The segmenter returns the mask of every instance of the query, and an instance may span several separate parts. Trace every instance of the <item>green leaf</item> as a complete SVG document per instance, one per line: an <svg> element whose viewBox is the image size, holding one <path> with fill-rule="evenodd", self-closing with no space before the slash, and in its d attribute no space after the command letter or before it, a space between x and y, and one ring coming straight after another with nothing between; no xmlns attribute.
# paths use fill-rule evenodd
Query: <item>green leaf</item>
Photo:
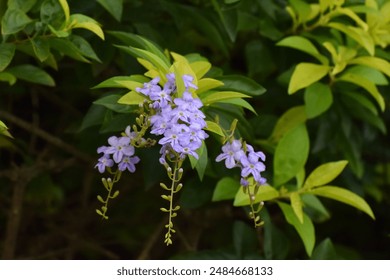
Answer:
<svg viewBox="0 0 390 280"><path fill-rule="evenodd" d="M58 0L63 10L65 17L65 21L68 21L70 16L70 11L69 6L67 2L67 0Z"/></svg>
<svg viewBox="0 0 390 280"><path fill-rule="evenodd" d="M212 132L223 137L225 137L225 135L221 127L216 123L212 121L206 121L206 125L207 123L205 130Z"/></svg>
<svg viewBox="0 0 390 280"><path fill-rule="evenodd" d="M351 191L339 187L333 186L325 186L311 189L309 193L320 196L336 200L354 207L362 211L368 215L373 219L376 219L370 207L365 200Z"/></svg>
<svg viewBox="0 0 390 280"><path fill-rule="evenodd" d="M212 65L210 62L206 61L196 61L189 64L195 74L197 79L199 80L200 79L210 70Z"/></svg>
<svg viewBox="0 0 390 280"><path fill-rule="evenodd" d="M97 0L97 2L103 6L118 22L121 21L123 6L123 0Z"/></svg>
<svg viewBox="0 0 390 280"><path fill-rule="evenodd" d="M238 75L227 75L225 76L218 77L216 78L224 84L224 85L219 88L220 90L229 91L235 91L243 93L250 96L257 96L262 95L267 90L253 80L244 76Z"/></svg>
<svg viewBox="0 0 390 280"><path fill-rule="evenodd" d="M103 40L105 39L104 34L98 22L94 20L94 19L82 14L73 14L71 15L70 15L68 27L73 29L76 28L81 28L86 29L94 33Z"/></svg>
<svg viewBox="0 0 390 280"><path fill-rule="evenodd" d="M292 129L301 124L306 122L307 117L306 114L305 110L305 106L297 106L291 108L282 115L278 120L276 124L270 137L269 137L272 142L279 142L280 139L288 132Z"/></svg>
<svg viewBox="0 0 390 280"><path fill-rule="evenodd" d="M298 15L298 22L301 23L306 22L306 19L307 21L309 17L311 12L311 9L309 4L302 0L289 0L290 3L294 10Z"/></svg>
<svg viewBox="0 0 390 280"><path fill-rule="evenodd" d="M143 103L146 98L145 96L135 91L130 91L119 99L118 102L119 104L134 105L138 105Z"/></svg>
<svg viewBox="0 0 390 280"><path fill-rule="evenodd" d="M208 157L207 148L204 143L205 142L202 142L202 146L196 151L197 155L198 153L199 159L194 158L196 157L190 156L189 155L191 166L196 169L200 180L202 181L204 176L205 171L207 166L208 161Z"/></svg>
<svg viewBox="0 0 390 280"><path fill-rule="evenodd" d="M15 84L17 79L16 78L13 74L6 72L0 72L0 81L7 82L11 85Z"/></svg>
<svg viewBox="0 0 390 280"><path fill-rule="evenodd" d="M51 38L52 39L48 40L49 43L51 48L55 49L61 53L62 54L70 57L76 60L78 60L84 62L89 63L89 59L88 61L82 54L78 47L69 40L64 38Z"/></svg>
<svg viewBox="0 0 390 280"><path fill-rule="evenodd" d="M327 238L321 242L314 250L311 257L312 260L340 260L340 258L337 254L332 242L329 238Z"/></svg>
<svg viewBox="0 0 390 280"><path fill-rule="evenodd" d="M248 109L249 110L255 114L257 115L257 114L256 110L252 107L252 105L245 100L240 98L234 98L232 99L227 99L220 102L224 103L231 104Z"/></svg>
<svg viewBox="0 0 390 280"><path fill-rule="evenodd" d="M306 213L311 214L310 217L316 222L322 222L329 219L330 218L330 214L326 208L324 206L318 197L314 195L305 193L300 196L305 207Z"/></svg>
<svg viewBox="0 0 390 280"><path fill-rule="evenodd" d="M363 76L372 82L377 85L389 85L388 81L386 77L383 73L378 70L371 67L360 65L350 67L343 73L351 73L357 75Z"/></svg>
<svg viewBox="0 0 390 280"><path fill-rule="evenodd" d="M263 185L261 186L260 186L257 193L256 192L254 203L258 203L262 201L267 201L272 200L279 197L279 192L274 188L268 185ZM248 193L243 191L243 188L239 188L235 196L233 204L234 206L238 207L250 205L250 200L248 194ZM250 184L249 188L251 188L251 193L253 193L253 184Z"/></svg>
<svg viewBox="0 0 390 280"><path fill-rule="evenodd" d="M38 37L35 38L31 40L32 47L36 56L40 62L42 62L46 60L50 55L50 47L46 40L44 40Z"/></svg>
<svg viewBox="0 0 390 280"><path fill-rule="evenodd" d="M89 42L82 37L81 36L73 35L69 37L69 39L79 51L82 56L83 54L83 56L91 59L101 63L101 61L91 46Z"/></svg>
<svg viewBox="0 0 390 280"><path fill-rule="evenodd" d="M26 25L32 22L32 21L22 10L18 9L7 9L4 15L3 16L1 23L1 30L3 35L7 35L16 33L24 29Z"/></svg>
<svg viewBox="0 0 390 280"><path fill-rule="evenodd" d="M64 23L66 22L66 17L65 12L62 5L60 4L62 3L57 0L45 0L40 6L40 16L41 22L50 25L54 30L61 29L64 27ZM67 31L66 34L70 34Z"/></svg>
<svg viewBox="0 0 390 280"><path fill-rule="evenodd" d="M8 7L8 9L19 9L23 11L23 12L27 12L36 4L37 0L9 0L7 1ZM5 3L5 0L4 1Z"/></svg>
<svg viewBox="0 0 390 280"><path fill-rule="evenodd" d="M374 55L375 53L375 45L372 38L368 32L360 28L348 25L343 24L341 23L331 22L326 25L342 32L354 40L363 47L365 48L370 55Z"/></svg>
<svg viewBox="0 0 390 280"><path fill-rule="evenodd" d="M55 86L55 82L51 76L46 72L40 68L37 67L32 65L19 65L8 69L8 72L15 76L16 78L30 82L44 85L49 86Z"/></svg>
<svg viewBox="0 0 390 280"><path fill-rule="evenodd" d="M299 194L300 193L294 192L290 195L291 206L296 216L301 223L303 223L303 206L301 198Z"/></svg>
<svg viewBox="0 0 390 280"><path fill-rule="evenodd" d="M327 85L318 82L313 84L306 88L304 96L305 105L305 109L307 118L314 118L320 115L329 109L333 102L333 96L330 87Z"/></svg>
<svg viewBox="0 0 390 280"><path fill-rule="evenodd" d="M304 166L306 162L308 156L309 150L309 142L310 144L308 133L304 124L301 124L296 127L288 132L280 141L277 146L275 151L274 162L274 185L279 186L285 183L296 176Z"/></svg>
<svg viewBox="0 0 390 280"><path fill-rule="evenodd" d="M135 89L129 87L131 83L132 87L136 85L146 83L150 81L151 80L142 75L132 75L130 76L118 76L112 77L104 81L93 87L93 89L104 88L123 88L123 87L135 90Z"/></svg>
<svg viewBox="0 0 390 280"><path fill-rule="evenodd" d="M311 42L311 41L303 37L299 36L292 36L285 38L277 43L276 46L281 46L293 48L304 52L318 59L322 64L326 65L330 64L327 58L321 54L319 52L315 46Z"/></svg>
<svg viewBox="0 0 390 280"><path fill-rule="evenodd" d="M282 211L288 223L292 225L295 228L303 242L308 255L311 256L315 243L315 230L312 222L309 217L305 214L303 214L303 223L301 223L295 214L291 206L285 203L277 202Z"/></svg>
<svg viewBox="0 0 390 280"><path fill-rule="evenodd" d="M110 94L112 95L105 96L93 102L93 104L100 105L101 105L113 111L120 113L129 113L131 110L130 106L127 106L123 104L120 104L119 101L122 97L121 95L115 94Z"/></svg>
<svg viewBox="0 0 390 280"><path fill-rule="evenodd" d="M367 109L375 115L378 115L378 111L376 106L371 102L373 101L369 100L366 96L360 94L356 94L356 92L343 91L342 94L347 96L348 98L353 100L361 106Z"/></svg>
<svg viewBox="0 0 390 280"><path fill-rule="evenodd" d="M224 85L223 82L220 81L215 79L209 78L203 78L198 81L198 85L197 94L199 95L210 90L211 89L223 86Z"/></svg>
<svg viewBox="0 0 390 280"><path fill-rule="evenodd" d="M233 227L233 243L235 250L238 259L245 259L251 256L251 254L257 251L256 249L258 245L258 238L256 233L252 227L241 221L235 221Z"/></svg>
<svg viewBox="0 0 390 280"><path fill-rule="evenodd" d="M330 67L326 65L321 65L310 63L299 63L296 67L294 71L290 80L288 91L289 94L292 94L301 89L309 86L314 83L318 81L328 74Z"/></svg>
<svg viewBox="0 0 390 280"><path fill-rule="evenodd" d="M1 72L9 65L13 58L15 51L15 45L10 43L1 43L0 46L0 72Z"/></svg>
<svg viewBox="0 0 390 280"><path fill-rule="evenodd" d="M318 167L309 175L304 184L303 188L308 189L315 187L321 186L327 184L335 179L344 169L348 163L348 161L344 160L340 160L342 161L331 162L323 164Z"/></svg>
<svg viewBox="0 0 390 280"><path fill-rule="evenodd" d="M337 81L342 81L352 83L357 85L363 88L370 93L372 97L376 100L382 111L386 110L385 109L385 103L384 99L373 82L372 82L363 76L354 74L352 73L346 73L341 76L341 77L337 78Z"/></svg>
<svg viewBox="0 0 390 280"><path fill-rule="evenodd" d="M203 103L206 106L216 102L222 102L229 99L236 98L247 98L251 97L247 95L239 92L229 91L210 91L200 95L199 97Z"/></svg>
<svg viewBox="0 0 390 280"><path fill-rule="evenodd" d="M378 70L382 72L389 77L390 77L390 63L387 61L383 59L377 57L369 56L361 56L349 61L349 64L358 64L367 66Z"/></svg>
<svg viewBox="0 0 390 280"><path fill-rule="evenodd" d="M218 181L213 194L212 201L217 201L234 199L236 194L240 187L240 185L239 181L230 177L224 177Z"/></svg>

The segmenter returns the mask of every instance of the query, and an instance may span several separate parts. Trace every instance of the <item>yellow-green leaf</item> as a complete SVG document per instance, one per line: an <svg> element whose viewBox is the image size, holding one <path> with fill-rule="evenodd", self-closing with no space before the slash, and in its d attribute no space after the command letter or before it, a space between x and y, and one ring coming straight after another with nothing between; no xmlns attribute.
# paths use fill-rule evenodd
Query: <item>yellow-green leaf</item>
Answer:
<svg viewBox="0 0 390 280"><path fill-rule="evenodd" d="M258 191L255 197L254 203L258 203L262 201L266 201L274 199L278 197L279 197L279 192L274 188L268 185L264 185L260 186ZM234 200L233 205L237 207L250 205L250 201L249 198L248 193L244 193L243 188L240 188L236 194ZM251 188L251 192L253 192L253 186L248 186Z"/></svg>
<svg viewBox="0 0 390 280"><path fill-rule="evenodd" d="M200 98L204 105L209 105L216 102L220 102L224 100L235 98L249 98L251 97L247 95L242 93L231 91L211 91L201 95Z"/></svg>
<svg viewBox="0 0 390 280"><path fill-rule="evenodd" d="M296 67L292 75L289 86L288 91L289 94L292 94L299 90L308 86L320 80L329 72L330 68L329 66L310 63L299 63Z"/></svg>
<svg viewBox="0 0 390 280"><path fill-rule="evenodd" d="M295 214L300 222L303 223L303 211L302 206L303 208L302 201L299 194L297 192L293 192L290 196L291 206Z"/></svg>
<svg viewBox="0 0 390 280"><path fill-rule="evenodd" d="M122 104L131 105L137 105L143 103L146 98L146 97L139 93L135 91L130 91L130 92L121 97L118 101L118 103Z"/></svg>
<svg viewBox="0 0 390 280"><path fill-rule="evenodd" d="M139 87L143 87L143 83L142 83L135 81L128 80L124 80L122 81L116 81L116 83L130 90L134 91Z"/></svg>
<svg viewBox="0 0 390 280"><path fill-rule="evenodd" d="M103 40L105 39L104 34L98 22L91 18L82 14L71 14L69 18L69 27L73 29L74 28L81 28L86 29L94 33Z"/></svg>
<svg viewBox="0 0 390 280"><path fill-rule="evenodd" d="M381 94L378 90L375 84L363 76L355 74L348 72L350 73L346 73L337 79L337 81L341 81L348 82L355 84L363 88L370 93L375 100L376 100L380 107L383 112L385 108L385 103L384 99Z"/></svg>
<svg viewBox="0 0 390 280"><path fill-rule="evenodd" d="M354 207L364 212L368 215L373 219L376 219L370 207L365 200L351 191L339 187L333 186L323 186L325 187L320 187L312 189L309 193L320 196L336 200Z"/></svg>
<svg viewBox="0 0 390 280"><path fill-rule="evenodd" d="M197 93L198 95L211 89L219 87L224 85L224 83L218 80L210 78L203 78L198 81L198 88Z"/></svg>
<svg viewBox="0 0 390 280"><path fill-rule="evenodd" d="M382 72L389 77L390 77L390 63L387 61L383 59L376 57L366 56L362 56L354 59L349 62L349 64L358 64L367 66L378 70Z"/></svg>
<svg viewBox="0 0 390 280"><path fill-rule="evenodd" d="M190 66L193 70L195 74L197 79L199 79L203 77L211 68L211 63L207 61L196 61L192 63L190 63Z"/></svg>
<svg viewBox="0 0 390 280"><path fill-rule="evenodd" d="M221 127L216 123L212 121L206 121L206 126L205 130L215 133L220 136L224 137L225 135Z"/></svg>
<svg viewBox="0 0 390 280"><path fill-rule="evenodd" d="M68 21L70 16L70 11L69 6L67 2L67 0L58 0L64 12L65 17L65 21Z"/></svg>
<svg viewBox="0 0 390 280"><path fill-rule="evenodd" d="M343 160L335 162L331 162L323 164L318 167L313 171L311 173L307 178L304 184L304 188L311 188L321 186L327 184L333 180L343 171L345 167L348 163L348 162L349 161Z"/></svg>

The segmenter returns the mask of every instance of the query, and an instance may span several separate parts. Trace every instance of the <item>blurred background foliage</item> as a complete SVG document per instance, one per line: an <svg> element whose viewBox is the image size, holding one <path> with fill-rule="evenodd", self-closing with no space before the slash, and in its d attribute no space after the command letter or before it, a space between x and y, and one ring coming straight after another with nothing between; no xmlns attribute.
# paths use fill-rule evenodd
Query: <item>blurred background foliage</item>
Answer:
<svg viewBox="0 0 390 280"><path fill-rule="evenodd" d="M390 18L381 23L372 17L370 22L388 35L383 37L371 35L372 41L357 29L366 27L348 10L329 18L334 23L316 21L318 16L310 14L316 1L286 0L215 0L211 1L195 0L178 1L172 0L98 0L94 1L58 0L11 0L0 2L2 42L0 46L0 157L0 247L4 259L308 259L389 259L390 239L390 152L387 132L389 128L389 85L383 71L362 66L348 72L369 79L370 87L351 81L337 82L337 71L315 80L331 86L332 101L310 99L310 84L291 90L295 66L300 63L315 63L333 60L332 72L337 64L337 53L332 53L322 43L329 40L337 47L356 48L360 56L371 56L373 49L376 57L389 61ZM267 93L249 100L257 113L246 112L245 118L241 118L240 132L252 143L268 154L266 178L272 178L273 155L275 147L273 131L279 118L294 107L317 102L317 110L308 112L306 125L310 138L310 151L306 166L307 174L323 163L347 159L350 163L336 182L364 198L373 210L376 220L349 206L327 199L305 210L316 225L316 244L310 258L306 253L298 234L285 220L277 204L268 202L261 213L266 225L255 231L243 208L233 206L231 201L212 202L213 192L220 178L236 175L210 160L203 181L199 180L195 171L187 170L180 200L182 210L176 221L177 236L173 246L167 247L163 244L163 227L166 217L158 210L161 206L159 183L166 175L158 162L158 148L140 152L141 170L134 174L123 176L120 185L121 195L111 204L109 221L103 221L95 213L98 203L96 196L101 190L100 176L93 167L97 159L96 148L104 143L109 135L120 132L134 116L118 105L104 106L95 101L108 94L105 90L91 88L107 78L145 72L136 60L112 46L119 43L112 31L123 31L142 35L162 47L181 54L198 53L207 58L215 67L214 71L248 76L267 89ZM362 19L383 7L389 11L389 1L319 1L347 7ZM308 43L293 45L282 39L300 36L315 45L319 52L308 51ZM208 155L212 160L220 151L220 144L211 142ZM357 99L353 93L361 93Z"/></svg>

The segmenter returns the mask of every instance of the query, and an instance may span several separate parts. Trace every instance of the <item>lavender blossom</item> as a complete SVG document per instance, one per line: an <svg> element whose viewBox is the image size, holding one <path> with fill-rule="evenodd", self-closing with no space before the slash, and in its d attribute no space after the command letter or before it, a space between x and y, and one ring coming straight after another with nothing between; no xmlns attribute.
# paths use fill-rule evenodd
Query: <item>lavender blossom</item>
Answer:
<svg viewBox="0 0 390 280"><path fill-rule="evenodd" d="M98 162L95 166L95 168L97 167L100 173L104 173L106 167L112 167L114 165L114 161L111 159L110 159L109 155L104 154L100 159L99 157Z"/></svg>

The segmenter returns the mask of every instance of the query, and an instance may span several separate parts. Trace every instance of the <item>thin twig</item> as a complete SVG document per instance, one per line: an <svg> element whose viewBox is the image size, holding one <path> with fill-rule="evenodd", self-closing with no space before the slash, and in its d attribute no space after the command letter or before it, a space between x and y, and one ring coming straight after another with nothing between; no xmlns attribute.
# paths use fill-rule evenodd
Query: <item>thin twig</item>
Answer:
<svg viewBox="0 0 390 280"><path fill-rule="evenodd" d="M159 224L158 224L153 232L150 236L148 240L146 241L145 245L142 250L137 259L140 260L145 260L149 258L150 252L153 247L162 233L165 228L164 226L167 222L167 217L164 217Z"/></svg>

